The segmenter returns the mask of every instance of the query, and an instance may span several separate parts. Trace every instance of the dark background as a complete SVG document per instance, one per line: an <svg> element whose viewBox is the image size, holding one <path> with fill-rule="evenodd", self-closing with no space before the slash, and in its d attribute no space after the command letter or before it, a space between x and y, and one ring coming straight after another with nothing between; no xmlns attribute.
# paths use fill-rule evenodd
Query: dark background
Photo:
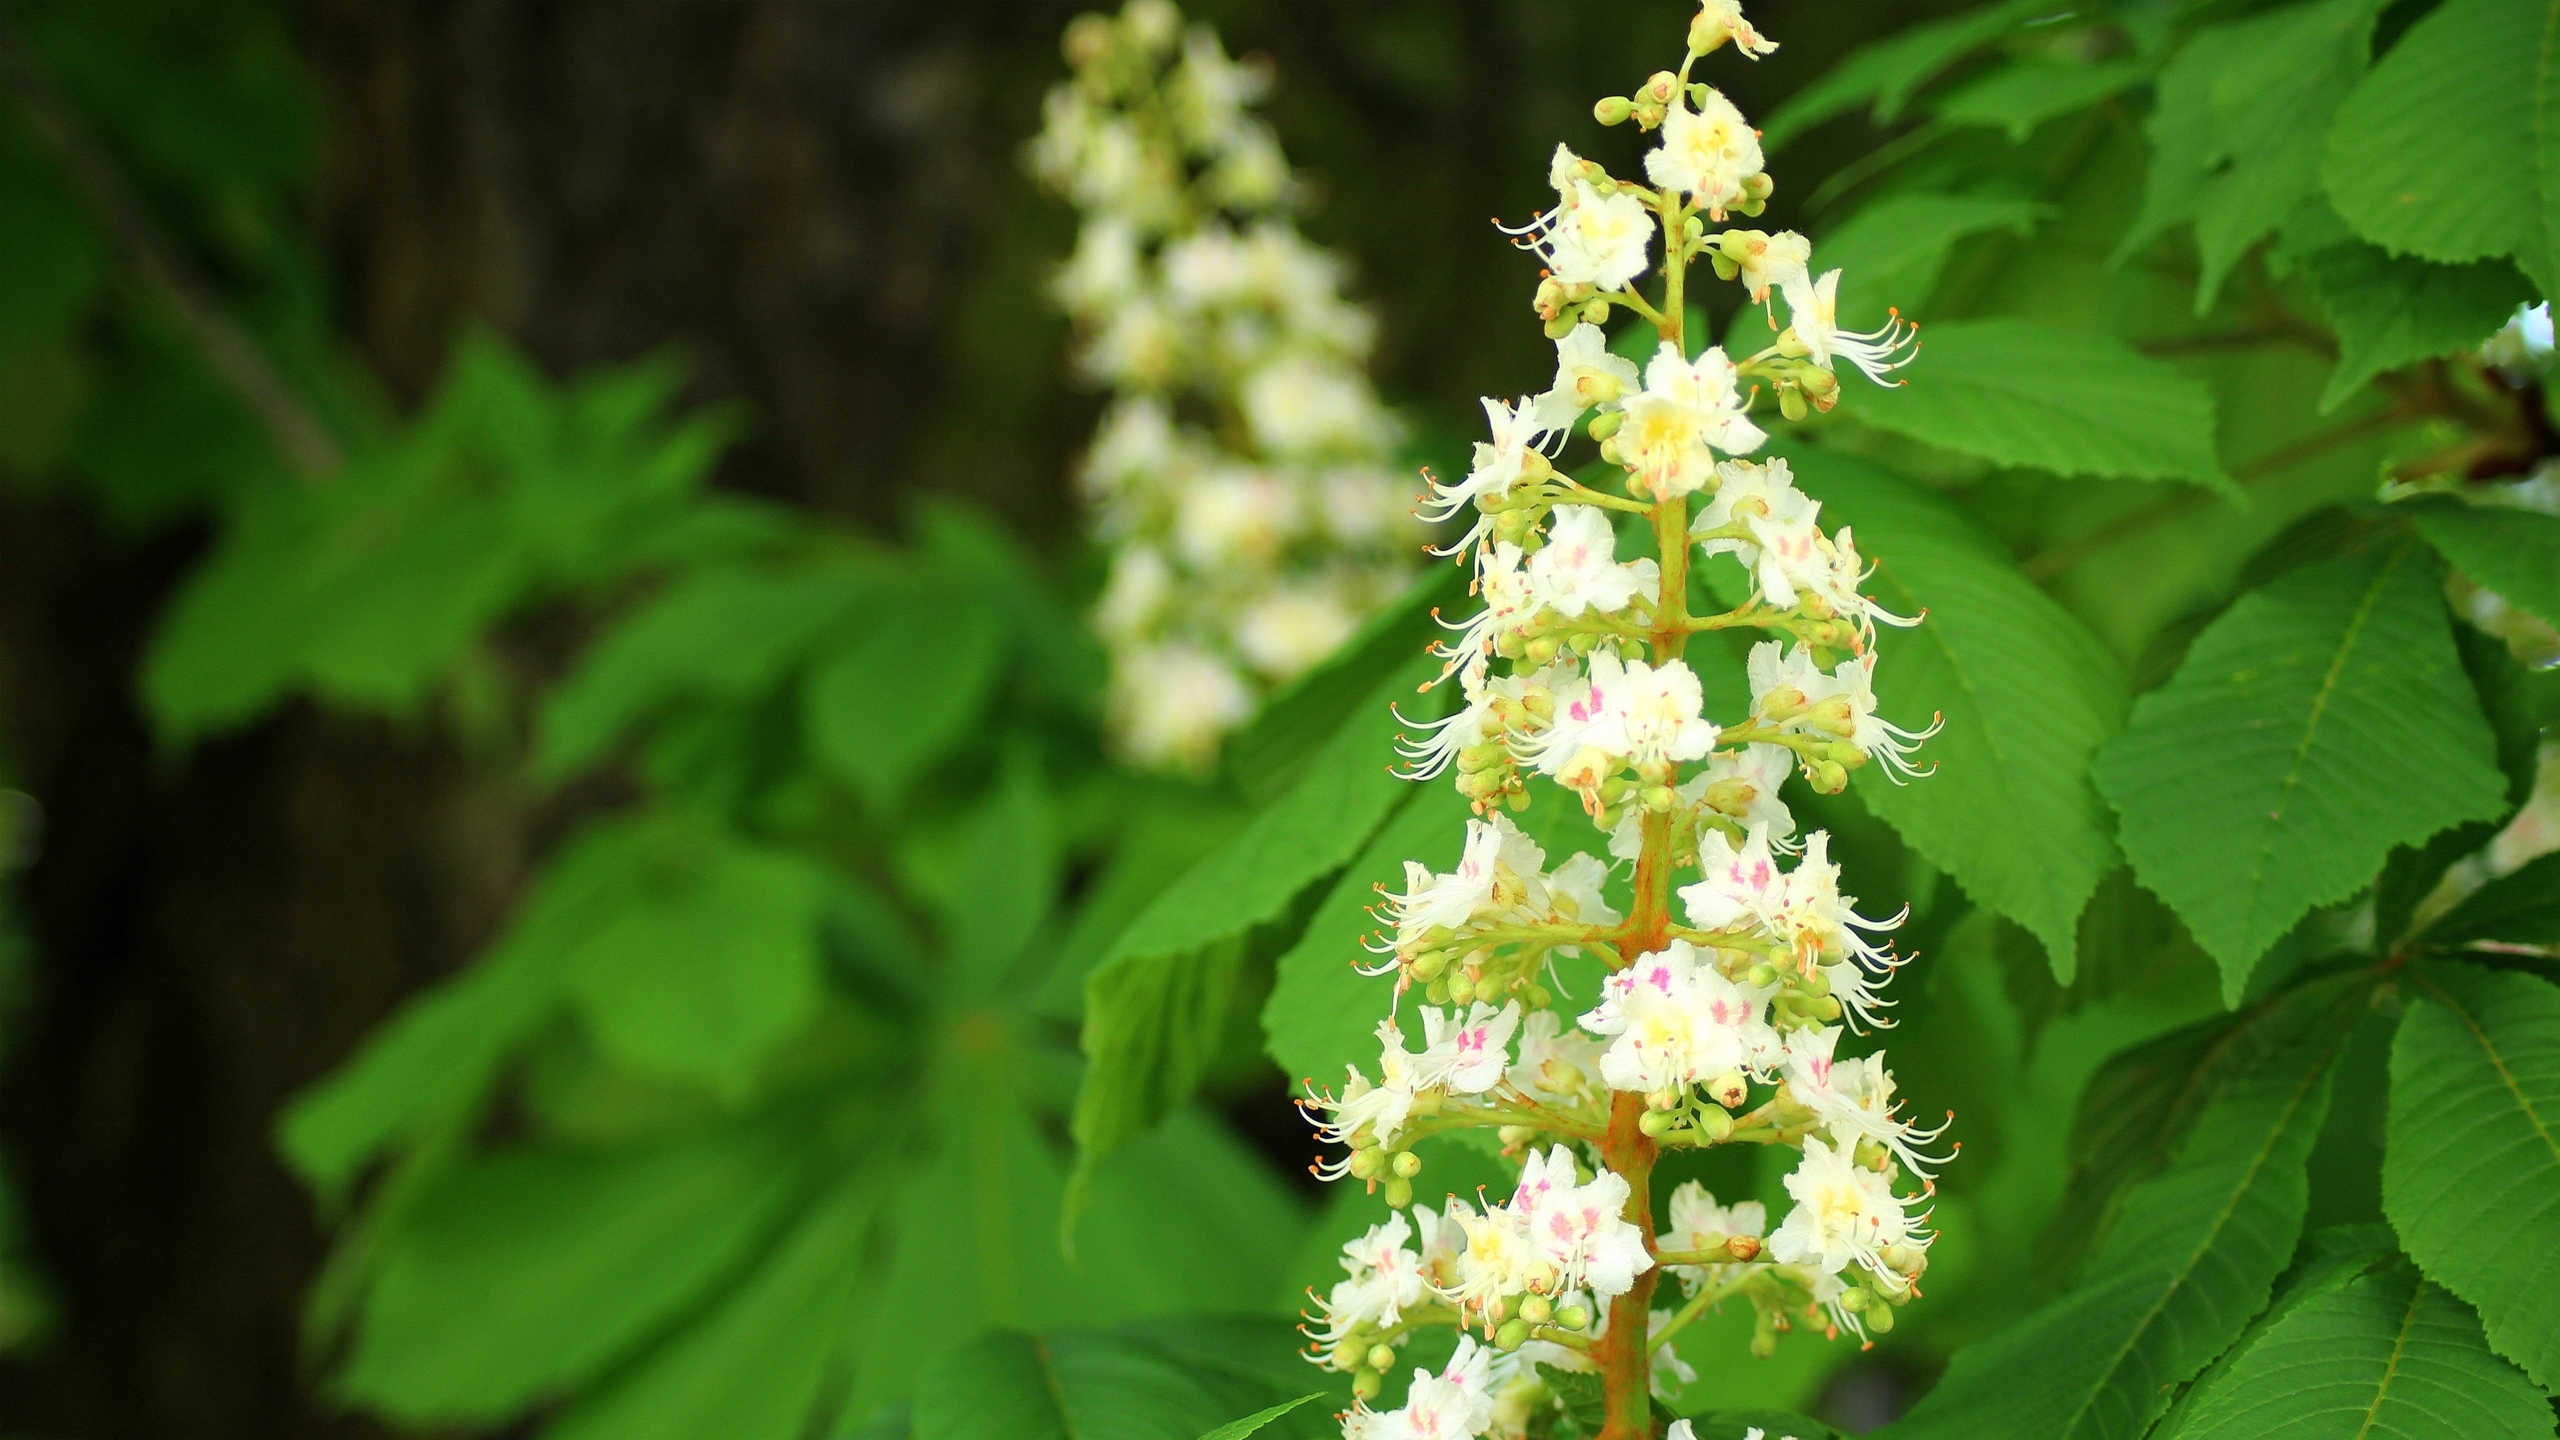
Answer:
<svg viewBox="0 0 2560 1440"><path fill-rule="evenodd" d="M492 325L560 376L673 347L690 363L696 398L739 402L750 427L720 481L893 535L914 491L966 496L1072 567L1075 517L1063 475L1098 405L1066 379L1063 330L1039 286L1070 240L1071 216L1030 187L1015 158L1061 65L1055 37L1077 5L1017 1L309 0L273 9L312 100L319 153L293 205L325 291L327 324L397 406L424 395L461 327ZM274 1159L269 1130L281 1101L336 1063L408 993L467 959L505 911L523 867L563 818L484 772L444 733L293 708L280 719L178 756L157 753L132 700L131 675L155 613L207 540L202 526L118 527L69 498L0 492L0 745L48 826L18 893L28 943L0 1095L0 1136L17 1178L25 1243L58 1308L45 1342L0 1364L0 1434L54 1437L288 1437L376 1433L316 1398L297 1314L323 1252L320 1215ZM1381 314L1380 385L1442 452L1458 444L1479 396L1542 385L1552 360L1527 311L1534 268L1485 222L1541 209L1547 153L1559 137L1623 167L1635 138L1591 123L1591 100L1630 89L1675 46L1693 7L1679 0L1239 0L1186 7L1279 72L1270 114L1317 197L1306 228L1353 257L1357 289ZM1955 6L1773 0L1752 13L1786 47L1756 67L1724 67L1737 103L1761 117L1861 40ZM1804 222L1798 200L1878 137L1858 118L1817 130L1780 156L1769 228Z"/></svg>

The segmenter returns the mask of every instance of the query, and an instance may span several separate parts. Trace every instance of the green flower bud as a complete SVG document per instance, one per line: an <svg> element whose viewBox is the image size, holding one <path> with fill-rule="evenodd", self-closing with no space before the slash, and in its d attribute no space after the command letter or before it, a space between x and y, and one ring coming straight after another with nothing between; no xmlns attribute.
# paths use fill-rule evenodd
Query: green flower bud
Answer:
<svg viewBox="0 0 2560 1440"><path fill-rule="evenodd" d="M1625 96L1608 96L1595 103L1593 111L1595 119L1603 126L1614 127L1628 119L1633 109L1633 102Z"/></svg>
<svg viewBox="0 0 2560 1440"><path fill-rule="evenodd" d="M1605 325L1611 313L1611 306L1605 298L1594 298L1583 308L1582 315L1584 322L1596 325Z"/></svg>
<svg viewBox="0 0 2560 1440"><path fill-rule="evenodd" d="M1390 1163L1393 1173L1398 1177L1409 1179L1418 1174L1423 1167L1422 1158L1413 1151L1407 1150L1395 1154Z"/></svg>
<svg viewBox="0 0 2560 1440"><path fill-rule="evenodd" d="M1522 1320L1533 1326L1544 1325L1550 1321L1554 1313L1552 1303L1543 1295L1531 1294L1522 1301L1519 1314Z"/></svg>
<svg viewBox="0 0 2560 1440"><path fill-rule="evenodd" d="M1354 1151L1348 1163L1348 1173L1353 1177L1364 1181L1378 1178L1385 1166L1381 1151L1375 1148L1362 1148Z"/></svg>
<svg viewBox="0 0 2560 1440"><path fill-rule="evenodd" d="M1755 987L1764 988L1777 984L1779 977L1777 970L1765 961L1753 966L1746 974L1746 982Z"/></svg>
<svg viewBox="0 0 2560 1440"><path fill-rule="evenodd" d="M1426 984L1425 991L1426 998L1432 1005L1447 1005L1450 1001L1449 985L1446 977L1432 979Z"/></svg>
<svg viewBox="0 0 2560 1440"><path fill-rule="evenodd" d="M1568 1305L1556 1310L1553 1323L1558 1327L1570 1331L1582 1331L1590 1322L1591 1316L1588 1310L1580 1305Z"/></svg>
<svg viewBox="0 0 2560 1440"><path fill-rule="evenodd" d="M1587 432L1596 441L1605 440L1616 434L1623 422L1623 411L1611 410L1594 414L1588 423Z"/></svg>
<svg viewBox="0 0 2560 1440"><path fill-rule="evenodd" d="M1814 768L1813 785L1818 792L1826 794L1837 794L1845 790L1847 783L1846 769L1834 761L1824 760L1818 762Z"/></svg>
<svg viewBox="0 0 2560 1440"><path fill-rule="evenodd" d="M1677 1127L1680 1122L1679 1117L1672 1112L1657 1110L1648 1110L1639 1117L1639 1129L1645 1136L1657 1138Z"/></svg>
<svg viewBox="0 0 2560 1440"><path fill-rule="evenodd" d="M1729 1137L1734 1127L1733 1117L1726 1109L1710 1105L1698 1113L1694 1124L1703 1139L1710 1143L1720 1143Z"/></svg>
<svg viewBox="0 0 2560 1440"><path fill-rule="evenodd" d="M1392 1209L1402 1209L1411 1205L1414 1195L1414 1187L1409 1179L1400 1176L1387 1179L1382 1187L1386 1202Z"/></svg>
<svg viewBox="0 0 2560 1440"><path fill-rule="evenodd" d="M1843 1014L1843 1008L1840 1001L1834 996L1824 995L1813 1000L1807 1007L1809 1013L1826 1023L1838 1022Z"/></svg>
<svg viewBox="0 0 2560 1440"><path fill-rule="evenodd" d="M1793 386L1778 389L1778 401L1781 414L1790 421L1801 421L1807 417L1811 408L1804 395Z"/></svg>
<svg viewBox="0 0 2560 1440"><path fill-rule="evenodd" d="M1579 316L1567 313L1559 315L1544 322L1542 331L1549 340L1561 340L1571 333L1580 322Z"/></svg>
<svg viewBox="0 0 2560 1440"><path fill-rule="evenodd" d="M1343 1371L1353 1371L1361 1367L1368 1350L1357 1339L1346 1339L1334 1347L1330 1354L1332 1368Z"/></svg>
<svg viewBox="0 0 2560 1440"><path fill-rule="evenodd" d="M1427 982L1445 973L1450 958L1446 950L1429 950L1416 957L1408 968L1414 978Z"/></svg>
<svg viewBox="0 0 2560 1440"><path fill-rule="evenodd" d="M1524 1320L1516 1317L1503 1323L1496 1332L1495 1339L1496 1348L1506 1353L1515 1351L1528 1340L1530 1325Z"/></svg>
<svg viewBox="0 0 2560 1440"><path fill-rule="evenodd" d="M1367 1363L1365 1368L1382 1373L1392 1368L1396 1362L1396 1352L1389 1346L1382 1343L1369 1349L1366 1358Z"/></svg>
<svg viewBox="0 0 2560 1440"><path fill-rule="evenodd" d="M1894 1328L1895 1321L1893 1309L1887 1305L1872 1305L1862 1317L1868 1330L1874 1334L1887 1334Z"/></svg>
<svg viewBox="0 0 2560 1440"><path fill-rule="evenodd" d="M1762 1243L1758 1236L1746 1234L1738 1234L1726 1238L1722 1245L1726 1252L1737 1262L1747 1262L1756 1258L1761 1253Z"/></svg>
<svg viewBox="0 0 2560 1440"><path fill-rule="evenodd" d="M1852 1286L1843 1291L1837 1300L1841 1307L1854 1312L1867 1308L1873 1298L1864 1288Z"/></svg>
<svg viewBox="0 0 2560 1440"><path fill-rule="evenodd" d="M1363 1401L1376 1399L1383 1387L1383 1375L1377 1370L1363 1368L1355 1374L1352 1387L1355 1396Z"/></svg>
<svg viewBox="0 0 2560 1440"><path fill-rule="evenodd" d="M1447 988L1450 1003L1462 1006L1476 999L1477 985L1473 978L1462 972L1448 977Z"/></svg>

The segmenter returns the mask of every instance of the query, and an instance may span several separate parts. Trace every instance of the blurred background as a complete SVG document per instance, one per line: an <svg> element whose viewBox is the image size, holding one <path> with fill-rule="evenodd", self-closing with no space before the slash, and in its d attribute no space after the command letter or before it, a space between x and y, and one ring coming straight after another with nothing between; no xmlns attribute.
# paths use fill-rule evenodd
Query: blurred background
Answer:
<svg viewBox="0 0 2560 1440"><path fill-rule="evenodd" d="M0 1433L73 1439L391 1434L322 1393L325 1348L304 1343L333 1213L278 1157L278 1113L412 995L480 952L519 903L537 858L642 783L610 767L562 785L525 784L508 758L509 706L559 679L598 624L573 581L517 587L475 658L426 703L340 704L360 683L223 688L294 645L295 605L239 628L183 679L147 657L223 527L310 468L241 397L263 383L356 448L434 409L465 336L521 357L527 395L652 361L669 386L634 404L707 417L735 442L706 448L707 484L765 525L795 515L905 546L932 496L967 507L1028 556L1060 618L1073 618L1098 581L1068 477L1102 402L1069 371L1066 326L1043 289L1075 226L1021 167L1073 3L965 0L6 0L0 136L0 773L11 790L0 1078ZM1303 227L1344 254L1381 327L1374 375L1415 431L1415 459L1464 455L1479 397L1543 383L1553 361L1527 310L1529 264L1486 222L1542 209L1547 155L1559 136L1591 137L1590 101L1638 84L1686 26L1689 0L1199 0L1185 8L1277 71L1268 117L1313 194ZM1747 114L1764 116L1858 45L1961 7L1908 0L1759 0L1752 17L1785 48L1718 76ZM1856 113L1815 127L1784 150L1766 228L1815 228L1827 178L1869 157L1885 134ZM1219 1090L1231 1124L1292 1176L1309 1148L1268 1063ZM1609 131L1592 154L1627 172L1637 137ZM435 1427L522 1435L529 1421ZM1903 1386L1888 1364L1849 1384Z"/></svg>

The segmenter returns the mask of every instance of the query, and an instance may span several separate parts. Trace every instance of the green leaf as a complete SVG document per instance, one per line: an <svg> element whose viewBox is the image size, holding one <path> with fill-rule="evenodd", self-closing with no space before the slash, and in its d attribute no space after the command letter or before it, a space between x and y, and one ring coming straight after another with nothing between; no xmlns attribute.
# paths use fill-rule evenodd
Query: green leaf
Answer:
<svg viewBox="0 0 2560 1440"><path fill-rule="evenodd" d="M1881 643L1876 688L1886 710L1912 729L1934 711L1945 727L1922 751L1938 773L1898 786L1876 766L1859 772L1857 792L1866 805L1979 902L2013 919L2043 940L2057 974L2068 982L2076 955L2075 920L2102 877L2118 863L2108 809L2087 776L2090 758L2122 722L2128 700L2122 670L2088 629L2021 575L2005 549L1960 507L1926 489L1834 450L1808 448L1790 453L1804 490L1822 501L1826 523L1848 526L1876 570L1872 594L1901 615L1927 617L1915 630L1889 632Z"/></svg>
<svg viewBox="0 0 2560 1440"><path fill-rule="evenodd" d="M2169 1164L2204 1112L2240 1079L2261 1071L2279 1055L2316 1037L2344 1038L2368 1007L2371 980L2359 975L2320 981L2258 1001L2237 1013L2209 1018L2123 1051L2104 1062L2081 1093L2071 1131L2069 1173L2064 1192L2039 1246L2039 1264L2057 1283L2069 1279L2089 1250L2109 1234L2133 1189Z"/></svg>
<svg viewBox="0 0 2560 1440"><path fill-rule="evenodd" d="M2400 506L2430 544L2474 581L2548 624L2560 626L2560 516L2509 506L2471 505L2446 497L2431 497Z"/></svg>
<svg viewBox="0 0 2560 1440"><path fill-rule="evenodd" d="M738 1262L770 1225L798 1180L787 1152L742 1131L686 1144L618 1154L528 1149L469 1164L437 1177L380 1238L377 1277L364 1298L354 1351L340 1386L348 1396L410 1423L500 1421L533 1400L593 1378L703 1293Z"/></svg>
<svg viewBox="0 0 2560 1440"><path fill-rule="evenodd" d="M2030 233L2045 207L2028 200L2000 196L1906 193L1889 196L1865 206L1837 229L1825 232L1818 247L1819 270L1843 270L1837 313L1843 321L1855 325L1883 324L1889 308L1922 315L1956 242L1973 235L2004 229L2022 237Z"/></svg>
<svg viewBox="0 0 2560 1440"><path fill-rule="evenodd" d="M1438 671L1438 661L1424 655L1406 663L1344 724L1287 795L1256 816L1236 838L1184 874L1137 919L1086 981L1083 1046L1090 1063L1076 1106L1074 1129L1086 1165L1152 1124L1196 1087L1223 1027L1244 939L1253 928L1279 918L1304 890L1346 864L1410 791L1392 772L1394 728L1387 707Z"/></svg>
<svg viewBox="0 0 2560 1440"><path fill-rule="evenodd" d="M2254 243L2276 229L2318 185L2325 127L2365 69L2380 0L2323 0L2283 8L2198 32L2163 72L2150 125L2154 154L2141 215L2118 251L2121 257L2178 220L2193 219L2202 265L2195 303L2198 315L2208 312L2228 270Z"/></svg>
<svg viewBox="0 0 2560 1440"><path fill-rule="evenodd" d="M1309 1393L1262 1410L1204 1433L1198 1440L1244 1440L1260 1432L1277 1420L1309 1402L1325 1398L1323 1391Z"/></svg>
<svg viewBox="0 0 2560 1440"><path fill-rule="evenodd" d="M1204 1366L1144 1337L1107 1332L1062 1332L1041 1336L998 1333L951 1353L924 1376L917 1398L914 1440L1193 1440L1239 1413L1272 1403L1269 1386L1244 1371Z"/></svg>
<svg viewBox="0 0 2560 1440"><path fill-rule="evenodd" d="M2491 1344L2547 1390L2560 1391L2560 988L2530 976L2452 967L2414 974L2410 1007L2393 1046L2384 1177L2384 1211L2425 1274L2478 1308Z"/></svg>
<svg viewBox="0 0 2560 1440"><path fill-rule="evenodd" d="M2144 357L2110 336L2063 330L2023 320L1942 321L1927 328L1920 360L1904 373L1909 384L1882 388L1854 382L1843 387L1842 408L1862 422L1952 451L2059 474L2138 479L2178 479L2228 490L2232 484L2214 456L2214 401L2210 390L2167 363Z"/></svg>
<svg viewBox="0 0 2560 1440"><path fill-rule="evenodd" d="M2060 8L2046 0L2009 0L2003 3L1908 28L1853 52L1815 83L1798 92L1765 123L1764 143L1771 152L1811 127L1873 100L1875 121L1880 124L1892 122L1918 88L1975 51L2014 30L2034 16Z"/></svg>
<svg viewBox="0 0 2560 1440"><path fill-rule="evenodd" d="M2533 797L2539 766L2541 727L2525 691L2527 676L2505 641L2466 624L2456 624L2453 634L2465 668L2495 738L2497 764L2508 780L2504 805L2489 817L2440 832L2421 846L2396 849L2375 886L2374 910L2376 942L2388 948L2406 936L2411 918L2455 863L2485 847Z"/></svg>
<svg viewBox="0 0 2560 1440"><path fill-rule="evenodd" d="M2373 245L2352 242L2319 250L2302 258L2301 272L2338 333L2340 359L2319 404L2324 413L2335 409L2376 375L2419 360L2476 348L2498 331L2533 294L2532 285L2508 262L2495 260L2452 266L2391 254Z"/></svg>
<svg viewBox="0 0 2560 1440"><path fill-rule="evenodd" d="M1904 1420L1877 1433L1896 1440L1995 1435L2017 1440L2136 1440L2167 1405L2171 1390L2210 1364L2265 1304L2296 1243L2308 1200L2306 1160L2325 1116L2330 1063L2343 1041L2343 1033L2312 1037L2233 1085L2203 1112L2172 1165L2135 1189L2086 1271L2088 1282L1992 1337L1958 1352L1943 1378Z"/></svg>
<svg viewBox="0 0 2560 1440"><path fill-rule="evenodd" d="M1051 803L1037 770L1027 755L1010 756L1002 785L964 822L956 882L944 905L946 934L961 993L973 1001L990 993L1006 980L1056 903L1060 865Z"/></svg>
<svg viewBox="0 0 2560 1440"><path fill-rule="evenodd" d="M1828 1425L1788 1411L1747 1409L1722 1411L1693 1417L1694 1440L1744 1440L1753 1430L1769 1437L1788 1437L1792 1440L1834 1440L1840 1433Z"/></svg>
<svg viewBox="0 0 2560 1440"><path fill-rule="evenodd" d="M2294 570L2242 598L2204 631L2169 684L2137 701L2131 722L2099 755L2095 778L2124 821L2119 839L2143 884L2169 904L2222 967L2226 1003L2237 1001L2258 958L2313 907L2346 899L2370 881L2394 846L2417 844L2441 829L2498 811L2506 785L2494 762L2494 742L2459 663L2431 559L2410 539Z"/></svg>
<svg viewBox="0 0 2560 1440"><path fill-rule="evenodd" d="M2262 1328L2235 1362L2195 1397L2164 1440L2364 1440L2375 1435L2411 1440L2522 1440L2553 1435L2552 1408L2519 1371L2488 1349L2473 1311L2402 1263L2361 1275L2303 1300Z"/></svg>
<svg viewBox="0 0 2560 1440"><path fill-rule="evenodd" d="M1199 860L1231 839L1249 817L1244 811L1214 796L1159 799L1138 809L1113 850L1108 867L1079 899L1055 966L1044 980L1040 1004L1041 1013L1070 1021L1080 1021L1084 980L1138 916Z"/></svg>
<svg viewBox="0 0 2560 1440"><path fill-rule="evenodd" d="M2540 856L2507 875L2488 882L2423 931L2423 937L2431 946L2456 947L2478 942L2537 945L2560 944L2560 851Z"/></svg>
<svg viewBox="0 0 2560 1440"><path fill-rule="evenodd" d="M919 585L885 602L875 624L814 671L807 693L806 726L813 755L878 809L893 803L926 768L949 753L984 709L1003 666L1009 637L1004 614L973 585L956 583Z"/></svg>
<svg viewBox="0 0 2560 1440"><path fill-rule="evenodd" d="M817 1006L821 988L818 929L827 876L796 851L747 843L673 817L634 828L628 882L612 909L573 941L565 962L581 1012L604 1051L635 1067L703 1081L726 1093L743 1093L766 1054L804 1025Z"/></svg>
<svg viewBox="0 0 2560 1440"><path fill-rule="evenodd" d="M2413 25L2357 85L2328 135L2322 178L2334 207L2360 234L2393 252L2451 264L2510 254L2546 295L2560 292L2560 4L2552 0L2449 0Z"/></svg>
<svg viewBox="0 0 2560 1440"><path fill-rule="evenodd" d="M876 1170L852 1177L808 1216L712 1313L543 1430L544 1440L687 1440L716 1433L726 1440L793 1440L805 1434L827 1379L827 1365L848 1323L878 1323L862 1306L861 1287L868 1274L866 1247L888 1187L886 1174Z"/></svg>
<svg viewBox="0 0 2560 1440"><path fill-rule="evenodd" d="M1956 124L2004 129L2013 143L2023 143L2044 121L2097 104L2147 77L2147 67L2135 62L2080 63L2039 58L2016 61L1949 92L1932 107L1938 118Z"/></svg>
<svg viewBox="0 0 2560 1440"><path fill-rule="evenodd" d="M543 709L537 767L546 776L561 778L592 764L630 727L677 700L695 698L742 701L775 685L783 669L880 588L875 577L854 570L800 571L726 566L693 575L629 617L591 648Z"/></svg>

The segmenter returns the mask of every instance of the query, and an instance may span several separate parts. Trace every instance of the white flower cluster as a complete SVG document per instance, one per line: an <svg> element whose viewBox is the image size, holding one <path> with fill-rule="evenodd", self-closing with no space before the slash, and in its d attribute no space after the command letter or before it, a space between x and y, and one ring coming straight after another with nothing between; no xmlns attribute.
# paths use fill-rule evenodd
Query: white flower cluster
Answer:
<svg viewBox="0 0 2560 1440"><path fill-rule="evenodd" d="M1825 794L1871 763L1899 785L1927 735L1883 720L1874 687L1878 627L1914 625L1863 592L1872 571L1846 526L1830 530L1784 458L1754 459L1770 439L1753 410L1766 394L1790 420L1837 401L1836 360L1883 384L1913 355L1910 327L1844 333L1833 313L1838 271L1816 276L1804 237L1707 226L1758 211L1771 193L1756 132L1685 64L1595 108L1599 119L1659 132L1638 185L1558 147L1550 174L1557 205L1513 234L1549 266L1532 304L1556 345L1556 373L1540 394L1482 402L1489 428L1466 475L1433 486L1425 518L1472 523L1443 553L1472 566L1482 610L1453 622L1440 652L1466 703L1444 719L1407 725L1412 777L1450 774L1476 810L1454 870L1407 862L1403 890L1381 897L1373 974L1396 987L1377 1065L1308 1100L1322 1138L1347 1152L1323 1172L1380 1187L1400 1214L1345 1249L1346 1278L1308 1316L1318 1360L1356 1376L1346 1435L1382 1440L1529 1434L1556 1402L1545 1371L1597 1370L1612 1417L1629 1417L1680 1373L1669 1342L1703 1310L1733 1300L1758 1313L1756 1354L1793 1322L1863 1337L1889 1328L1927 1266L1926 1208L1939 1134L1906 1118L1882 1055L1839 1056L1843 1035L1888 1026L1892 920L1862 917L1820 830L1801 835L1781 791L1791 770ZM1738 1142L1795 1149L1783 1218L1682 1186L1657 1234L1648 1179L1661 1149ZM1416 1206L1421 1139L1465 1127L1491 1128L1522 1171L1510 1201ZM1681 319L1688 267L1699 258L1764 305L1783 298L1792 322L1757 355L1689 347ZM1747 659L1750 713L1719 723L1683 651L1695 634L1758 631ZM1450 1368L1416 1373L1401 1409L1370 1408L1412 1333L1432 1324L1471 1332ZM1532 807L1531 776L1570 792L1602 843L1581 854L1553 839L1573 816L1541 811L1541 844L1508 817ZM1728 44L1752 57L1772 49L1729 0L1702 0L1688 62ZM1690 570L1725 558L1746 599L1721 615L1690 612ZM1606 978L1568 1009L1557 957L1599 957ZM1424 1046L1410 1051L1397 1016L1415 989ZM1599 467L1555 463L1578 437L1595 443ZM1687 1293L1676 1311L1652 1308L1664 1273ZM1620 313L1640 321L1613 347L1606 327ZM1637 285L1658 267L1659 302Z"/></svg>
<svg viewBox="0 0 2560 1440"><path fill-rule="evenodd" d="M1228 56L1205 25L1187 29L1167 0L1132 0L1118 16L1085 15L1068 28L1065 45L1075 76L1048 95L1045 127L1029 151L1034 173L1081 210L1080 236L1053 289L1078 326L1082 370L1113 393L1080 475L1113 563L1094 619L1113 656L1109 711L1117 744L1139 764L1202 769L1267 688L1307 670L1410 579L1409 547L1422 537L1392 463L1400 432L1362 370L1372 337L1371 317L1342 296L1342 266L1289 223L1290 171L1270 130L1250 113L1268 77Z"/></svg>

